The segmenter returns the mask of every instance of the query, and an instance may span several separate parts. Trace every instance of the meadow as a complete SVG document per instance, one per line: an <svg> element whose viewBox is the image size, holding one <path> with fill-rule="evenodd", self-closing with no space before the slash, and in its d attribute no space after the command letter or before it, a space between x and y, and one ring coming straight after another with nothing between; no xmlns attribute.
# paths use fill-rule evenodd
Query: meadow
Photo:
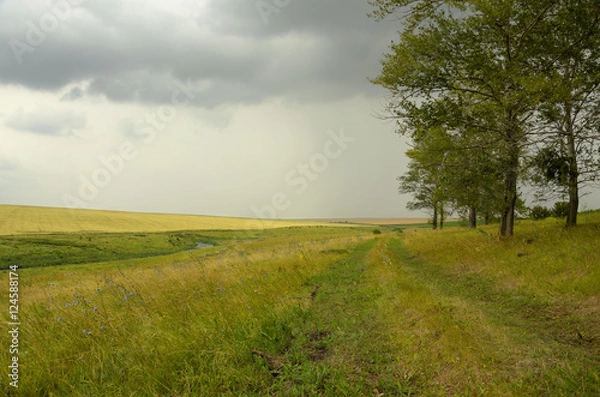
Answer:
<svg viewBox="0 0 600 397"><path fill-rule="evenodd" d="M0 235L61 233L98 232L104 233L117 232L159 232L189 230L216 230L231 229L240 230L277 228L302 225L308 226L320 224L316 222L306 222L223 217L188 215L145 213L58 208L8 205L0 205Z"/></svg>
<svg viewBox="0 0 600 397"><path fill-rule="evenodd" d="M498 241L494 225L472 230L456 227L434 231L409 225L389 227L352 227L294 224L278 228L245 230L206 229L101 231L69 233L48 230L43 234L9 234L0 237L0 262L5 269L20 260L19 276L19 389L11 388L7 375L2 376L0 386L7 395L34 396L394 396L415 395L438 396L597 396L600 390L600 211L581 214L581 226L566 230L560 220L520 221L515 238ZM2 331L0 361L5 369L10 364L10 334ZM8 271L3 271L0 296L8 296ZM210 243L214 248L193 249L197 242ZM38 258L27 262L28 254L18 256L19 248ZM8 323L8 298L2 319Z"/></svg>

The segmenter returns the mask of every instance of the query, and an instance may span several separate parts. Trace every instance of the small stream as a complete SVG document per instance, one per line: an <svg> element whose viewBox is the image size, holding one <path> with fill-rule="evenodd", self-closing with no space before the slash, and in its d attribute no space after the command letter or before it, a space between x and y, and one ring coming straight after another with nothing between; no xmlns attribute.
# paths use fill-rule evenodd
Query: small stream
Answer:
<svg viewBox="0 0 600 397"><path fill-rule="evenodd" d="M202 249L214 247L214 245L200 242L198 242L194 249Z"/></svg>

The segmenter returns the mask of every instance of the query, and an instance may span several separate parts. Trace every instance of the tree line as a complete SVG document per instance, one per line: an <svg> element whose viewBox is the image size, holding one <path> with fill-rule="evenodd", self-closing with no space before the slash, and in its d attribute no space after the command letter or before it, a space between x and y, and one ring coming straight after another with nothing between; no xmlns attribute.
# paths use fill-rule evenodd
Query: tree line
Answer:
<svg viewBox="0 0 600 397"><path fill-rule="evenodd" d="M400 178L400 192L414 195L409 208L433 211L435 223L450 210L468 214L472 227L480 219L500 218L499 236L512 236L518 207L523 205L518 188L524 184L535 187L539 197L568 199L566 226L576 226L581 193L584 186L593 186L600 178L600 1L589 0L370 0L374 11L369 15L379 20L395 16L401 25L398 42L394 41L381 61L381 72L372 82L387 89L390 94L385 115L396 120L398 132L408 137L410 142L408 171Z"/></svg>

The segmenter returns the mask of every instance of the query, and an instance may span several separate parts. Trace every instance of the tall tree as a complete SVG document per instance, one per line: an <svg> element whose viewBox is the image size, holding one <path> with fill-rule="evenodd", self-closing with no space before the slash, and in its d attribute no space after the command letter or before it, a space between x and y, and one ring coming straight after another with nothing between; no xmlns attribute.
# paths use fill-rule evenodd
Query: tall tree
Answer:
<svg viewBox="0 0 600 397"><path fill-rule="evenodd" d="M532 121L548 83L548 78L540 71L548 71L556 60L548 57L545 44L553 39L546 34L551 29L552 17L558 13L566 0L541 0L537 1L511 0L374 0L370 2L375 8L374 16L379 19L398 11L404 15L405 28L400 34L400 42L392 44L390 53L384 56L382 72L373 82L387 88L392 94L389 105L390 114L402 124L401 131L413 134L411 127L422 115L424 110L443 99L462 109L460 121L464 127L487 134L493 134L497 143L495 149L503 170L504 188L499 235L503 237L513 235L518 193L517 189L522 155L529 144Z"/></svg>
<svg viewBox="0 0 600 397"><path fill-rule="evenodd" d="M438 220L442 229L448 207L450 186L447 182L447 170L446 159L449 149L449 143L448 138L444 131L438 128L429 134L425 134L423 139L417 139L412 149L405 152L410 161L407 172L397 179L400 181L399 193L411 193L415 199L408 203L407 207L412 210L426 210L432 212L432 224L434 229L438 229Z"/></svg>
<svg viewBox="0 0 600 397"><path fill-rule="evenodd" d="M442 126L429 126L427 131L415 132L413 148L406 153L410 160L408 172L400 178L402 193L413 193L416 200L408 204L411 209L434 208L434 215L440 211L441 203L449 211L468 209L470 213L470 227L476 227L477 212L481 212L486 218L501 211L502 187L502 173L497 163L490 142L487 143L485 134L471 132L467 130L456 129L451 131Z"/></svg>
<svg viewBox="0 0 600 397"><path fill-rule="evenodd" d="M551 88L541 105L538 117L539 127L542 134L542 147L533 160L539 173L533 175L533 180L538 183L544 183L564 193L569 198L569 207L566 223L567 227L576 226L579 203L580 187L596 182L600 176L600 153L599 149L600 131L600 2L579 0L568 2L553 17L553 30L546 33L555 39L548 46L548 58L553 62L542 62L552 66L548 74Z"/></svg>

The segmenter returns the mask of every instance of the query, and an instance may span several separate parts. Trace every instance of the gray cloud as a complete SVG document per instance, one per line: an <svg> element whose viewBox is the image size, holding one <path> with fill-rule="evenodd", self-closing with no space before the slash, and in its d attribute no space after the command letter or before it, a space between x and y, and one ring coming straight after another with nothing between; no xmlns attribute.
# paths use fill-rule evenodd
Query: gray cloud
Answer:
<svg viewBox="0 0 600 397"><path fill-rule="evenodd" d="M0 156L0 172L11 171L18 169L20 165L18 161L13 159L8 158L3 156ZM1 0L0 2L0 7L1 5Z"/></svg>
<svg viewBox="0 0 600 397"><path fill-rule="evenodd" d="M79 87L74 87L61 98L61 101L74 101L78 99L83 98L84 94L84 91Z"/></svg>
<svg viewBox="0 0 600 397"><path fill-rule="evenodd" d="M34 112L26 112L21 108L6 119L5 125L15 130L26 131L46 135L67 135L72 134L73 130L77 129L81 129L85 127L86 121L84 116L63 111L59 111L48 109L41 109Z"/></svg>
<svg viewBox="0 0 600 397"><path fill-rule="evenodd" d="M28 30L27 20L38 21L43 10L28 10L13 1L5 14L0 15L0 52L0 83L22 85L34 89L57 90L69 84L85 81L92 82L85 88L74 89L62 99L76 100L85 96L105 96L109 101L159 103L168 102L175 87L175 79L207 83L208 89L196 98L195 105L210 108L223 104L241 104L256 103L276 97L287 96L306 101L340 98L349 95L375 93L375 89L366 80L372 73L393 32L388 25L375 22L365 17L370 8L364 0L340 1L292 1L264 23L253 0L214 0L200 10L192 0L182 3L183 11L168 14L135 1L105 0L101 1L86 1L32 52L23 54L23 63L19 64L7 43L16 38L25 43ZM185 7L190 7L191 17L185 18Z"/></svg>

